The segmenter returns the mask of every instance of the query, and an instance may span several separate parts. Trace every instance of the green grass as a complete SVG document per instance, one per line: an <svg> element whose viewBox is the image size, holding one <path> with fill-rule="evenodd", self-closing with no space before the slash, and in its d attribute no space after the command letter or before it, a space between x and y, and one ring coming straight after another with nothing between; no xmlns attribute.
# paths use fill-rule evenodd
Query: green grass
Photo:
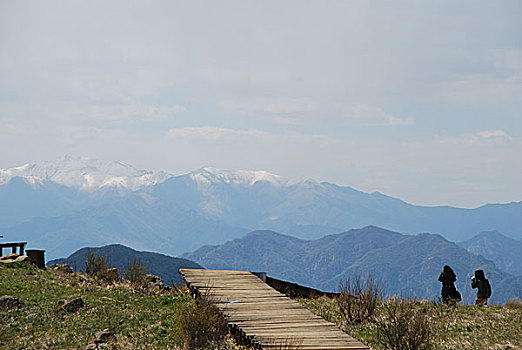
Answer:
<svg viewBox="0 0 522 350"><path fill-rule="evenodd" d="M174 331L181 310L195 302L187 292L136 290L126 284L106 285L79 273L68 274L61 272L40 270L27 263L20 263L15 265L0 264L0 295L13 295L20 298L21 308L9 310L0 309L0 349L69 349L73 348L82 349L93 341L95 332L108 329L115 334L117 341L111 344L105 344L103 348L114 349L184 349L183 338ZM83 299L85 306L76 313L68 313L60 309L57 302L62 299L71 299L78 297ZM228 338L219 348L238 349Z"/></svg>
<svg viewBox="0 0 522 350"><path fill-rule="evenodd" d="M94 333L107 328L115 334L118 342L102 345L107 349L185 349L183 337L178 330L183 311L193 307L195 303L188 292L143 290L131 288L128 284L106 285L83 274L40 270L25 262L10 265L0 264L0 295L13 295L19 297L22 307L12 310L0 309L0 349L82 349L94 340ZM522 306L515 304L510 307L493 306L481 307L462 305L453 307L430 302L413 302L414 307L427 308L433 333L432 349L522 349ZM367 322L353 326L341 324L341 316L335 300L320 298L298 300L307 308L331 322L338 324L351 335L376 349L380 349L377 340L377 327L375 322ZM86 305L76 313L62 312L57 302L62 299L81 297ZM240 349L229 337L224 343L214 346L214 348L235 350ZM380 304L377 317L383 312Z"/></svg>
<svg viewBox="0 0 522 350"><path fill-rule="evenodd" d="M410 305L416 308L427 308L430 326L433 331L431 349L467 349L471 350L492 349L522 349L522 306L494 306L482 307L467 305L448 306L433 302L412 301ZM377 339L377 326L375 322L370 321L357 325L350 325L342 324L341 315L335 300L324 298L317 299L300 299L299 302L318 315L330 321L339 325L352 336L376 349L380 349ZM382 302L378 309L377 317L381 317L383 309Z"/></svg>

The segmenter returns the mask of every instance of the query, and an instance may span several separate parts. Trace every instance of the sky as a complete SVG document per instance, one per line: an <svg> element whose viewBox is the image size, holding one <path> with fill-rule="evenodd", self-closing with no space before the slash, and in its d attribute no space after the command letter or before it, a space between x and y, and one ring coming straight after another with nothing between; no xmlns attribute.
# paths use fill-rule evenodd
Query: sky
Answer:
<svg viewBox="0 0 522 350"><path fill-rule="evenodd" d="M289 178L309 178L350 186L366 192L378 191L415 204L468 207L522 200L522 1L303 1L46 1L0 0L0 169L60 158L66 155L123 161L141 169L162 170L179 174L207 166L229 169L261 169Z"/></svg>

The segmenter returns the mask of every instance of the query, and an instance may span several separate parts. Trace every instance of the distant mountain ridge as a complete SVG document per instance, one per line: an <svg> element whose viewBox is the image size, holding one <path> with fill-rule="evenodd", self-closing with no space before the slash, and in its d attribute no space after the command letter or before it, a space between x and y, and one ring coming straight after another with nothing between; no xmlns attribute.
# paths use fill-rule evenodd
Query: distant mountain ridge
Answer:
<svg viewBox="0 0 522 350"><path fill-rule="evenodd" d="M484 269L493 286L492 302L504 302L516 296L518 291L522 289L522 277L516 277L499 270L494 263L481 256L477 256L438 235L431 234L405 235L373 226L369 226L361 229L354 229L343 233L331 235L315 240L304 240L270 231L254 231L239 239L235 239L219 246L206 246L181 256L194 261L207 268L216 269L235 269L267 272L271 276L323 290L336 291L339 283L350 276L370 274L379 281L383 282L388 295L396 294L400 296L436 299L440 294L441 285L437 280L443 266L447 264L453 267L457 275L457 287L467 303L472 302L476 292L471 289L470 280L474 270L480 268Z"/></svg>
<svg viewBox="0 0 522 350"><path fill-rule="evenodd" d="M166 284L171 284L171 280L175 284L180 284L182 279L178 272L179 268L191 268L196 269L203 268L198 264L189 260L181 258L177 258L153 252L137 251L123 245L117 244L100 247L85 247L75 252L68 257L48 261L47 265L67 263L77 271L84 271L86 258L89 251L97 255L101 255L106 257L109 263L110 267L116 267L121 274L133 260L141 260L149 273L156 275L163 279Z"/></svg>
<svg viewBox="0 0 522 350"><path fill-rule="evenodd" d="M514 275L522 275L522 240L517 240L507 237L499 232L497 231L489 231L485 232L482 232L470 239L469 240L457 243L460 246L472 253L477 255L481 255L490 260L494 261L499 268L504 271Z"/></svg>
<svg viewBox="0 0 522 350"><path fill-rule="evenodd" d="M365 193L346 186L340 186L325 182L320 183L312 180L300 181L283 180L274 176L252 180L255 176L251 174L250 180L238 183L230 180L230 176L220 176L206 168L189 174L172 177L146 190L153 195L199 212L206 216L225 221L229 224L254 229L268 229L308 239L343 231L350 228L374 225L406 233L431 232L439 233L451 240L457 241L470 238L478 232L486 230L498 230L513 237L522 237L522 202L503 204L490 204L474 209L455 208L446 206L436 207L415 206L398 199L386 196L380 193Z"/></svg>
<svg viewBox="0 0 522 350"><path fill-rule="evenodd" d="M51 257L63 256L85 245L99 245L121 242L139 249L154 250L169 254L176 254L196 249L195 244L219 244L253 230L262 229L286 233L304 239L313 239L359 227L373 225L408 234L423 232L439 233L451 241L462 241L472 238L477 232L496 230L513 238L522 239L522 202L486 205L475 209L416 206L379 193L365 193L349 187L311 180L291 180L260 170L246 170L234 171L212 168L204 168L182 175L138 170L123 162L107 162L84 158L65 157L57 161L0 170L0 229L7 239L28 239L47 249Z"/></svg>
<svg viewBox="0 0 522 350"><path fill-rule="evenodd" d="M21 224L13 226L8 230L10 239L28 241L31 247L45 248L47 256L52 259L65 255L82 247L96 245L100 246L115 243L120 243L131 246L136 249L154 251L172 255L179 255L188 249L194 249L209 242L218 243L225 241L231 237L238 237L249 231L242 228L230 226L218 221L201 216L197 212L181 208L175 204L144 194L129 194L125 197L96 206L88 207L72 214L49 218L36 218Z"/></svg>

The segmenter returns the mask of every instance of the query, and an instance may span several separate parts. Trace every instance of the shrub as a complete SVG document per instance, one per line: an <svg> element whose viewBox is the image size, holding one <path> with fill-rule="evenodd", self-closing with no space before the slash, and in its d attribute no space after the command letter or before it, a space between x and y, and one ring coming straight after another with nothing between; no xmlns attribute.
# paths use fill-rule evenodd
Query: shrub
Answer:
<svg viewBox="0 0 522 350"><path fill-rule="evenodd" d="M515 297L506 302L506 307L514 308L518 308L522 307L522 300Z"/></svg>
<svg viewBox="0 0 522 350"><path fill-rule="evenodd" d="M191 349L199 349L218 345L222 343L228 333L227 320L213 304L209 296L203 296L200 297L194 302L184 304L180 310L175 325L175 330L182 340L186 348Z"/></svg>
<svg viewBox="0 0 522 350"><path fill-rule="evenodd" d="M107 279L107 270L109 266L106 256L96 254L89 249L87 255L86 259L84 260L85 264L85 273L91 276L96 277L102 280Z"/></svg>
<svg viewBox="0 0 522 350"><path fill-rule="evenodd" d="M382 298L382 287L370 276L363 278L360 274L353 279L348 277L345 282L341 282L339 286L340 295L337 299L337 301L343 322L350 324L357 324L367 320L371 320L375 316L378 305Z"/></svg>
<svg viewBox="0 0 522 350"><path fill-rule="evenodd" d="M139 287L144 287L147 282L146 278L147 270L141 259L135 259L128 264L126 268L123 272L123 277L130 282L132 286Z"/></svg>
<svg viewBox="0 0 522 350"><path fill-rule="evenodd" d="M428 305L422 305L418 306L412 301L400 301L396 302L390 302L384 303L381 317L376 319L377 333L377 342L386 349L397 350L416 350L429 349L432 335L432 328L428 314Z"/></svg>

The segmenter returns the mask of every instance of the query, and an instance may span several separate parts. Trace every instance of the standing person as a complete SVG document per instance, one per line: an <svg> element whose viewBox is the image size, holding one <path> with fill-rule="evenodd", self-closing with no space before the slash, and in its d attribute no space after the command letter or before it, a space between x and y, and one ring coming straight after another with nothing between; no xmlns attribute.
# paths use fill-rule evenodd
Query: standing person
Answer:
<svg viewBox="0 0 522 350"><path fill-rule="evenodd" d="M448 304L453 304L457 302L461 301L461 295L456 289L454 284L456 280L456 275L450 266L445 265L438 279L442 284L441 296L442 296L443 303Z"/></svg>
<svg viewBox="0 0 522 350"><path fill-rule="evenodd" d="M474 275L471 280L471 285L473 289L477 288L477 294L476 298L475 305L482 305L487 306L487 300L491 295L491 287L489 282L486 278L483 270L479 269L474 272Z"/></svg>

